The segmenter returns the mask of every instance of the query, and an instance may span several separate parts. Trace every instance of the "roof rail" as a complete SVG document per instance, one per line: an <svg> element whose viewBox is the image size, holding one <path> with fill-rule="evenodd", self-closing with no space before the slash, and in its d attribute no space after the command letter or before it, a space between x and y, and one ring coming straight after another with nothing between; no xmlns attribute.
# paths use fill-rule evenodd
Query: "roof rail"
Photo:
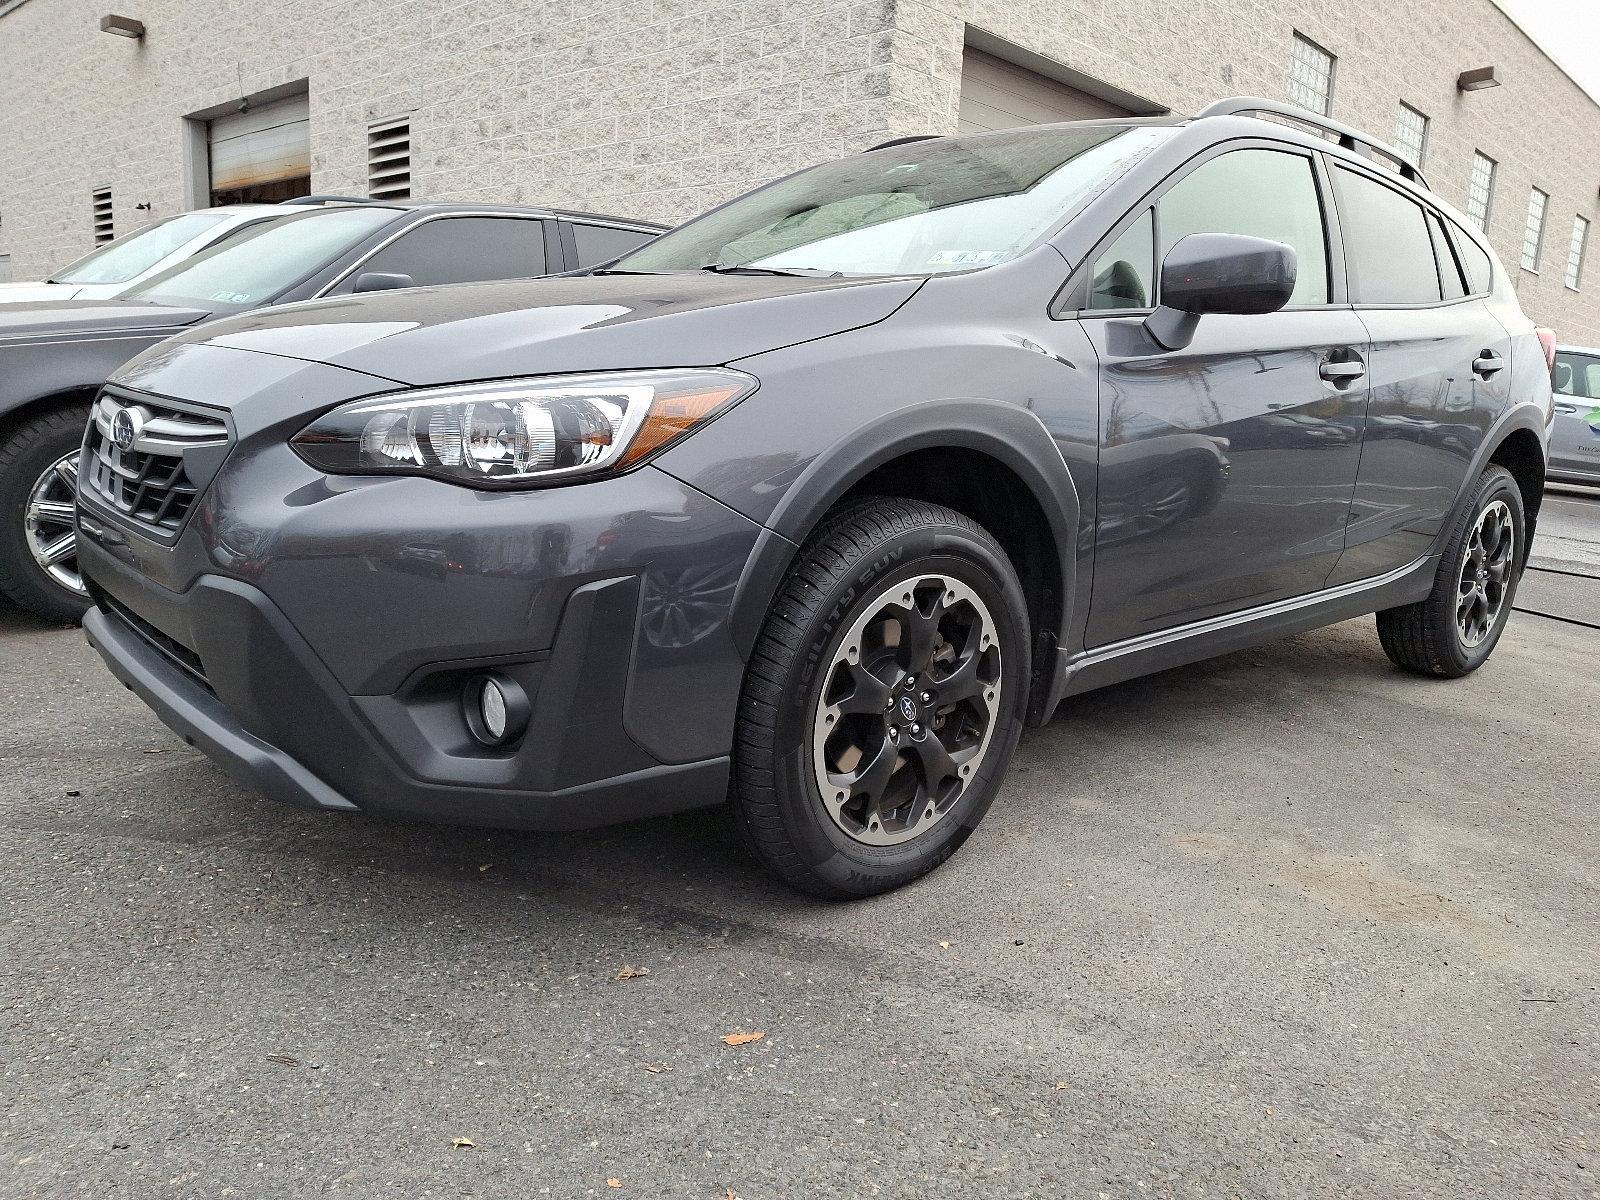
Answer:
<svg viewBox="0 0 1600 1200"><path fill-rule="evenodd" d="M1286 119L1332 137L1343 148L1371 158L1374 152L1395 162L1401 176L1425 189L1430 188L1418 166L1410 161L1400 150L1353 127L1292 104L1258 97L1239 96L1219 100L1207 106L1195 115L1197 119L1222 116L1266 114Z"/></svg>
<svg viewBox="0 0 1600 1200"><path fill-rule="evenodd" d="M367 204L381 204L386 202L364 197L345 196L330 194L315 194L285 200L277 202L280 206L313 206L328 203Z"/></svg>

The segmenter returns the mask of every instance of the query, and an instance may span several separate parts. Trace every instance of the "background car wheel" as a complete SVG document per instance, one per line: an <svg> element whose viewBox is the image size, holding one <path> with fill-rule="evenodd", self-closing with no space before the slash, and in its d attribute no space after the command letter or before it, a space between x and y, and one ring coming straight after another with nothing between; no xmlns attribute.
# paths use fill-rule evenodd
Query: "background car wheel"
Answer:
<svg viewBox="0 0 1600 1200"><path fill-rule="evenodd" d="M1423 601L1377 613L1377 626L1382 647L1394 663L1410 673L1455 679L1476 669L1489 657L1509 618L1525 552L1524 514L1520 491L1509 471L1492 465L1481 475L1473 497L1452 532L1439 565L1432 594Z"/></svg>
<svg viewBox="0 0 1600 1200"><path fill-rule="evenodd" d="M83 438L89 410L77 407L46 412L15 427L0 448L0 593L45 619L67 623L79 620L89 605L78 571L73 516L77 455Z"/></svg>
<svg viewBox="0 0 1600 1200"><path fill-rule="evenodd" d="M1021 729L1030 669L1026 604L1014 569L994 539L968 518L942 506L895 498L872 498L851 505L830 519L803 547L767 617L747 672L738 720L733 791L734 820L747 847L780 877L801 890L828 898L862 897L891 890L933 869L958 849L983 817L998 790Z"/></svg>

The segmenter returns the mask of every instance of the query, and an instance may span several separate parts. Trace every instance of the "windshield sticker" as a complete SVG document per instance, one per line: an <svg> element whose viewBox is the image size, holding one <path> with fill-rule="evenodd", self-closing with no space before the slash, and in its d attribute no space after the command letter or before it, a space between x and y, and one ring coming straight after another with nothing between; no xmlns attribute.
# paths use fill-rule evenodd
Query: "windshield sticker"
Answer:
<svg viewBox="0 0 1600 1200"><path fill-rule="evenodd" d="M222 291L214 293L209 297L212 302L245 304L251 302L250 294L244 293Z"/></svg>
<svg viewBox="0 0 1600 1200"><path fill-rule="evenodd" d="M980 267L992 265L1004 261L1009 256L1006 250L946 250L934 253L929 259L930 265L948 267Z"/></svg>

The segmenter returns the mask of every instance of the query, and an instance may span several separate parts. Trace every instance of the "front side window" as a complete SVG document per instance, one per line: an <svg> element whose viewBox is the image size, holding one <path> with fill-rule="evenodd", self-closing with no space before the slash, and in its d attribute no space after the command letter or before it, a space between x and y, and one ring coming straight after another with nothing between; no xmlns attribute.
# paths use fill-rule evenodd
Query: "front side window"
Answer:
<svg viewBox="0 0 1600 1200"><path fill-rule="evenodd" d="M822 165L762 188L667 234L618 261L613 271L681 272L729 268L848 275L930 275L983 268L1007 261L1036 246L1081 204L1173 134L1168 126L1082 126L1022 128L892 146Z"/></svg>
<svg viewBox="0 0 1600 1200"><path fill-rule="evenodd" d="M338 290L350 290L362 272L390 273L409 276L414 285L420 286L540 276L545 270L542 222L532 219L461 217L429 220L403 234L359 266Z"/></svg>
<svg viewBox="0 0 1600 1200"><path fill-rule="evenodd" d="M1219 233L1253 236L1287 244L1296 251L1297 277L1290 305L1313 305L1329 303L1327 247L1321 203L1310 159L1298 154L1261 149L1228 152L1203 164L1178 181L1157 204L1157 227L1160 259L1186 234Z"/></svg>
<svg viewBox="0 0 1600 1200"><path fill-rule="evenodd" d="M328 264L396 217L396 209L372 206L355 208L331 208L273 218L119 293L117 299L152 303L199 304L221 311L261 305Z"/></svg>
<svg viewBox="0 0 1600 1200"><path fill-rule="evenodd" d="M1561 351L1556 354L1555 391L1559 394L1580 398L1600 399L1600 360L1592 356Z"/></svg>
<svg viewBox="0 0 1600 1200"><path fill-rule="evenodd" d="M651 240L654 235L647 231L577 222L571 224L580 267L587 267L609 261Z"/></svg>
<svg viewBox="0 0 1600 1200"><path fill-rule="evenodd" d="M51 276L48 282L79 284L119 284L133 279L181 246L228 219L225 214L199 212L168 218L110 242Z"/></svg>
<svg viewBox="0 0 1600 1200"><path fill-rule="evenodd" d="M1351 299L1355 303L1373 305L1434 303L1441 299L1440 279L1423 208L1396 190L1364 176L1335 165L1333 175L1342 226Z"/></svg>

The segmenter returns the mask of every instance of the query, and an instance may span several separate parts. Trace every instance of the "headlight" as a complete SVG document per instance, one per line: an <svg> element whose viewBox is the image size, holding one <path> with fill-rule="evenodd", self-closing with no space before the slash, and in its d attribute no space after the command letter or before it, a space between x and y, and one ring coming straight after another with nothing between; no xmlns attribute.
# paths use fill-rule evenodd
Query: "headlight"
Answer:
<svg viewBox="0 0 1600 1200"><path fill-rule="evenodd" d="M318 418L291 440L296 451L318 469L339 474L414 474L486 487L552 484L626 469L638 464L755 390L758 381L740 372L719 368L554 376L391 393L346 404Z"/></svg>

